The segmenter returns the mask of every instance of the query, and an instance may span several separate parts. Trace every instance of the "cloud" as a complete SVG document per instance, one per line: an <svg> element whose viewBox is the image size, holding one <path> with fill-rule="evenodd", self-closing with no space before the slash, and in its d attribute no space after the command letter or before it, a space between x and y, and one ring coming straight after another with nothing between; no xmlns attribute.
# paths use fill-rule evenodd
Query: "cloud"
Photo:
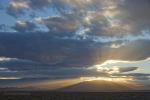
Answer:
<svg viewBox="0 0 150 100"><path fill-rule="evenodd" d="M5 24L1 24L0 26L0 30L2 30L7 26Z"/></svg>
<svg viewBox="0 0 150 100"><path fill-rule="evenodd" d="M143 60L148 58L150 53L149 50L150 48L146 48L149 47L149 40L138 40L136 41L135 41L128 43L125 45L119 48L114 48L110 49L110 47L104 47L103 50L100 50L102 51L97 54L102 55L100 56L105 58L101 58L106 60L111 59L115 60L122 59L120 60L130 61ZM138 53L138 57L137 55Z"/></svg>
<svg viewBox="0 0 150 100"><path fill-rule="evenodd" d="M30 2L29 3L30 7L38 9L44 8L50 6L52 0L30 0Z"/></svg>
<svg viewBox="0 0 150 100"><path fill-rule="evenodd" d="M9 14L13 16L17 16L19 14L25 14L29 16L35 14L34 17L36 16L42 19L42 23L39 24L43 24L48 27L50 31L56 30L59 32L66 33L64 32L76 33L76 31L81 28L79 27L85 27L83 28L88 29L91 31L85 32L84 36L86 35L102 37L100 36L112 37L110 36L116 37L120 37L128 35L143 35L142 31L150 29L149 24L150 24L149 20L150 16L149 11L149 1L147 0L139 1L141 0L131 0L133 1L127 0L89 0L85 1L77 0L31 0L27 1L19 0L13 0L12 2L11 0L7 10ZM52 17L52 16L48 14L44 15L47 17L42 17L43 10L50 10L51 8L52 12L52 14L56 15L56 14L61 16L57 17ZM27 10L28 8L28 13L24 10ZM37 9L39 10L38 12L37 14ZM47 8L48 9L43 9L43 8Z"/></svg>
<svg viewBox="0 0 150 100"><path fill-rule="evenodd" d="M4 8L3 4L4 3L0 2L0 10L3 10Z"/></svg>
<svg viewBox="0 0 150 100"><path fill-rule="evenodd" d="M111 68L107 67L101 67L96 65L95 67L96 67L99 72L102 72L110 74L121 73L123 73L137 70L139 68L137 67L120 67L114 66L116 67L109 67Z"/></svg>
<svg viewBox="0 0 150 100"><path fill-rule="evenodd" d="M24 14L24 10L29 8L29 6L27 2L22 0L12 0L9 5L7 9L7 13L10 15L15 16L13 17L18 17L18 15L23 14Z"/></svg>
<svg viewBox="0 0 150 100"><path fill-rule="evenodd" d="M0 66L3 66L3 68L0 68L0 81L2 81L0 84L2 87L3 85L3 83L11 81L9 85L15 84L18 83L25 83L38 81L47 80L65 79L68 78L78 78L82 77L83 79L87 77L94 77L98 79L98 78L100 79L104 77L112 79L117 79L121 78L127 80L132 78L133 80L131 81L140 80L149 80L149 78L150 74L138 73L123 73L133 71L137 69L137 67L129 67L125 68L119 67L119 73L111 73L111 74L104 71L97 71L97 69L93 69L84 67L67 67L69 68L63 67L64 68L60 67L55 68L52 66L29 60L16 58L1 57L1 59L8 59L0 61ZM114 71L113 68L110 68L109 70L110 72Z"/></svg>
<svg viewBox="0 0 150 100"><path fill-rule="evenodd" d="M87 77L93 76L94 77L111 77L111 75L115 75L118 76L122 74L120 73L126 72L133 71L137 69L136 67L128 67L126 68L118 67L118 69L113 68L109 68L109 70L106 70L106 68L102 68L104 69L100 71L97 71L97 69L92 69L84 67L67 67L69 68L64 67L60 67L54 68L53 66L46 64L44 64L36 62L29 60L24 59L12 58L1 57L2 60L0 62L0 66L3 66L3 68L1 68L0 75L3 77L21 77L18 79L35 79L40 80L41 78L46 79L54 79L58 78L62 79L67 78ZM134 74L127 74L127 76L134 76ZM139 75L140 77L142 76L140 75Z"/></svg>
<svg viewBox="0 0 150 100"><path fill-rule="evenodd" d="M123 8L124 12L126 15L124 19L122 19L123 23L128 24L130 25L133 30L133 31L135 34L140 32L141 31L145 29L146 31L146 29L148 30L150 29L149 24L150 26L150 12L149 14L150 6L150 1L148 0L142 0L144 1L139 0L135 0L129 1L131 0L125 0L124 4L122 8Z"/></svg>
<svg viewBox="0 0 150 100"><path fill-rule="evenodd" d="M50 32L67 33L65 32L69 33L74 32L80 27L80 23L78 19L77 21L77 18L74 16L70 14L63 16L58 17L60 16L52 17L48 17L44 18L40 17L35 19L36 21L47 26L49 28Z"/></svg>
<svg viewBox="0 0 150 100"><path fill-rule="evenodd" d="M108 2L104 1L98 0L82 2L77 0L69 1L64 0L63 3L59 2L56 3L61 4L66 4L69 8L69 5L73 7L73 15L75 15L78 21L79 20L80 20L80 24L84 26L85 28L89 28L91 30L88 34L92 36L94 35L99 36L123 36L129 34L141 34L141 31L145 30L149 30L149 13L147 13L149 8L149 1L147 0L142 1L138 0L138 2L135 1L137 0L133 0L132 3L128 0L120 1L122 0L106 1ZM96 5L101 5L100 7L96 6L97 8L93 10L91 9ZM58 9L60 7L61 10L61 6L57 6ZM138 6L143 6L142 8ZM147 9L146 11L143 9ZM78 16L79 18L79 19L77 18Z"/></svg>
<svg viewBox="0 0 150 100"><path fill-rule="evenodd" d="M91 35L95 35L99 36L103 35L104 36L124 36L128 34L133 34L133 35L137 34L141 34L141 31L145 30L149 30L150 29L149 24L149 15L150 15L148 11L149 11L149 1L147 0L139 1L141 0L132 0L134 1L127 0L121 1L123 0L119 0L117 1L108 1L108 2L103 4L102 2L100 3L104 5L103 7L102 5L102 10L93 11L92 14L89 15L88 12L88 10L86 10L87 14L85 17L85 18L89 17L88 22L90 22L90 24L88 24L88 27L90 27L92 31L91 30Z"/></svg>
<svg viewBox="0 0 150 100"><path fill-rule="evenodd" d="M1 41L0 46L1 44L0 55L3 56L13 57L29 59L36 61L39 61L44 63L48 63L53 65L58 64L57 66L86 66L94 61L94 56L91 55L95 52L92 52L93 50L90 45L92 43L85 42L87 41L70 40L66 40L56 37L51 34L47 33L44 34L40 33L37 32L37 33L18 34L18 33L12 35L8 34L0 34L1 36ZM10 42L13 46L13 49L10 45ZM7 52L10 51L12 52ZM85 59L88 58L90 59ZM17 37L17 41L16 39Z"/></svg>
<svg viewBox="0 0 150 100"><path fill-rule="evenodd" d="M15 58L10 58L4 57L0 57L0 62L13 60L18 60Z"/></svg>
<svg viewBox="0 0 150 100"><path fill-rule="evenodd" d="M138 67L127 67L125 68L119 68L119 72L124 73L122 72L127 72L134 71L138 69Z"/></svg>
<svg viewBox="0 0 150 100"><path fill-rule="evenodd" d="M105 73L96 72L98 71L95 69L88 69L83 67L81 68L72 67L68 68L63 67L65 68L60 67L54 68L54 67L49 65L36 62L29 60L24 59L12 58L1 57L2 60L0 62L0 66L4 66L1 68L0 69L0 76L3 77L7 78L12 77L21 77L18 79L38 79L40 80L41 78L46 79L53 79L60 78L64 79L65 78L69 78L85 76L100 76L98 75L104 76L107 74Z"/></svg>
<svg viewBox="0 0 150 100"><path fill-rule="evenodd" d="M6 10L8 14L14 17L16 22L14 26L10 27L18 32L0 32L0 66L4 66L0 70L0 76L5 78L16 77L22 78L22 80L29 80L35 79L39 80L44 79L70 78L77 77L87 77L91 76L96 77L102 76L111 78L111 75L115 77L131 77L138 80L149 80L149 74L142 73L134 73L139 71L139 67L126 67L123 66L119 67L109 67L105 66L98 70L96 69L89 69L94 65L100 65L104 63L104 62L116 60L123 61L130 61L128 62L144 60L150 57L150 40L149 36L150 32L150 15L149 11L150 9L149 0L25 0L10 0L7 9L4 8L4 12ZM49 32L43 31L45 28L41 29L41 31L37 31L40 25L47 28ZM8 25L0 25L0 29L7 30Z"/></svg>
<svg viewBox="0 0 150 100"><path fill-rule="evenodd" d="M148 58L150 54L149 46L150 42L149 40L134 41L127 44L119 48L112 48L108 47L108 43L97 43L86 40L81 40L63 39L63 36L60 34L56 35L55 33L39 33L41 32L31 33L30 32L25 34L24 33L20 34L16 33L11 34L7 33L1 33L0 40L0 46L1 44L0 51L0 55L3 56L17 58L25 59L29 59L35 61L49 64L55 66L68 67L72 66L73 67L87 67L92 66L96 64L100 64L106 61L107 60L121 60L130 61L143 60Z"/></svg>
<svg viewBox="0 0 150 100"><path fill-rule="evenodd" d="M34 32L37 26L33 23L32 22L24 21L19 21L15 24L16 25L12 27L13 29L19 32Z"/></svg>
<svg viewBox="0 0 150 100"><path fill-rule="evenodd" d="M117 77L121 76L132 77L135 78L133 79L137 81L140 80L150 80L150 74L142 73L130 73L126 74L114 74L114 76L119 76Z"/></svg>

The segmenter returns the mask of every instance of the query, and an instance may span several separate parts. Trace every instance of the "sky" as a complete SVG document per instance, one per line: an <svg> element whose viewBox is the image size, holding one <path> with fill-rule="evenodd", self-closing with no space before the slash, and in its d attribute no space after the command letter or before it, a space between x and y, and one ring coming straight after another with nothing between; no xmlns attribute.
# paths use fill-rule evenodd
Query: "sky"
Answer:
<svg viewBox="0 0 150 100"><path fill-rule="evenodd" d="M53 81L59 79L67 81L75 78L87 80L110 79L116 80L121 79L128 81L132 81L146 85L150 82L150 0L0 0L0 87L4 87L9 81L8 87L14 84L25 83L46 80L51 80Z"/></svg>

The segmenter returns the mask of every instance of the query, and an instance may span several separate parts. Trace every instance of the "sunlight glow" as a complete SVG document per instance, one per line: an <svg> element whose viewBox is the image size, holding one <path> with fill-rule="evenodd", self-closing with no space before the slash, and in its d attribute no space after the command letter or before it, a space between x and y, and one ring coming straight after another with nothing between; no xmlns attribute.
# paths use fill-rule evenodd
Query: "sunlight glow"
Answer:
<svg viewBox="0 0 150 100"><path fill-rule="evenodd" d="M109 47L112 48L119 48L125 45L124 43L120 44L113 44Z"/></svg>
<svg viewBox="0 0 150 100"><path fill-rule="evenodd" d="M126 61L114 60L108 60L103 63L99 65L95 65L95 67L98 67L96 68L104 66L111 64L120 63L130 63L130 61Z"/></svg>
<svg viewBox="0 0 150 100"><path fill-rule="evenodd" d="M0 77L0 80L11 80L22 79L20 77Z"/></svg>
<svg viewBox="0 0 150 100"><path fill-rule="evenodd" d="M91 24L91 19L94 18L90 15L86 15L88 16L85 16L84 20L87 24Z"/></svg>
<svg viewBox="0 0 150 100"><path fill-rule="evenodd" d="M109 68L107 67L99 67L98 66L97 71L102 72L104 72L110 74L119 73L120 72L118 67Z"/></svg>
<svg viewBox="0 0 150 100"><path fill-rule="evenodd" d="M73 78L71 79L60 79L56 80L58 79L54 80L47 80L39 82L33 82L26 84L24 84L20 87L26 88L31 87L35 87L41 89L43 89L48 90L46 89L50 90L57 89L69 86L80 83L81 82L83 82L78 78Z"/></svg>
<svg viewBox="0 0 150 100"><path fill-rule="evenodd" d="M118 78L114 76L115 77L81 77L80 80L85 81L92 81L97 80L106 81L119 82L126 82L134 80L132 77L128 77L126 76L120 77Z"/></svg>

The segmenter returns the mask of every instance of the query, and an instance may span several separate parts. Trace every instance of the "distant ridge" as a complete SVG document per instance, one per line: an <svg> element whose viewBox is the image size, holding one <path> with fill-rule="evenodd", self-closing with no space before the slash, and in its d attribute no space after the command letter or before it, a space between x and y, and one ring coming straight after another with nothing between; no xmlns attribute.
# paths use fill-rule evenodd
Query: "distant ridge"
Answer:
<svg viewBox="0 0 150 100"><path fill-rule="evenodd" d="M124 91L133 91L142 90L144 87L140 85L132 84L134 83L122 82L116 82L101 80L98 80L94 81L88 81L82 82L77 84L62 88L58 89L58 91L75 92L81 92L79 91L84 92L117 92L121 91L119 92Z"/></svg>

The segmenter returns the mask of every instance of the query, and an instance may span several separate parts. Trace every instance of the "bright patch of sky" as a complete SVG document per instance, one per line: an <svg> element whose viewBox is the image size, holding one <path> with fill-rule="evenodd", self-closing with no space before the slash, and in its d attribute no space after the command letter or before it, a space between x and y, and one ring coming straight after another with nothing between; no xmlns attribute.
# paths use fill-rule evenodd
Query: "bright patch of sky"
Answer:
<svg viewBox="0 0 150 100"><path fill-rule="evenodd" d="M118 67L138 67L138 70L134 71L138 73L138 72L143 73L150 73L150 58L147 59L139 61L128 61L114 60L108 60L103 63L99 65L98 65L93 66L98 68L101 67L107 68Z"/></svg>

